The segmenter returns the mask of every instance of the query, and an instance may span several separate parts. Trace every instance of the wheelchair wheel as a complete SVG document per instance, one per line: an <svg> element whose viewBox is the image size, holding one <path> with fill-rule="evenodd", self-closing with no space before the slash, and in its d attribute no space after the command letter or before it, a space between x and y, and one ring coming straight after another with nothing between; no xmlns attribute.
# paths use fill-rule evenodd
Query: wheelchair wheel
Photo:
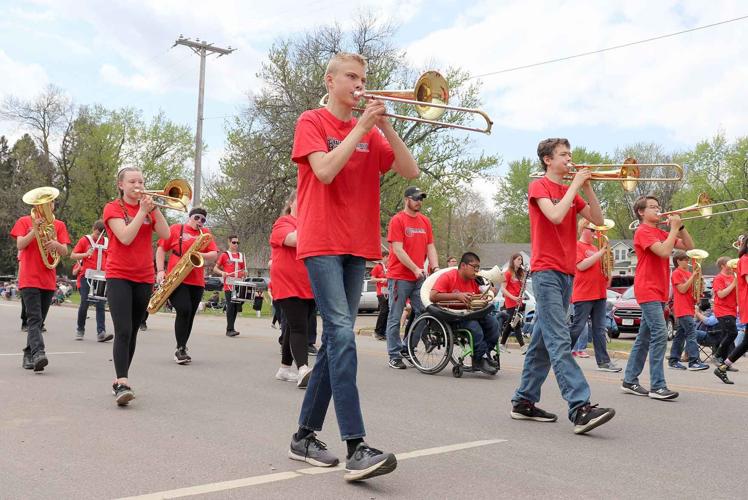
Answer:
<svg viewBox="0 0 748 500"><path fill-rule="evenodd" d="M443 370L450 360L452 351L452 332L450 326L429 314L422 314L413 321L407 337L408 351L415 367L423 373L434 374Z"/></svg>
<svg viewBox="0 0 748 500"><path fill-rule="evenodd" d="M463 366L459 365L455 365L452 370L453 376L456 378L461 378L464 372Z"/></svg>
<svg viewBox="0 0 748 500"><path fill-rule="evenodd" d="M451 358L453 365L460 365L465 370L471 371L473 369L472 362L474 350L472 335L470 331L466 329L459 329L453 332L453 347L451 355Z"/></svg>

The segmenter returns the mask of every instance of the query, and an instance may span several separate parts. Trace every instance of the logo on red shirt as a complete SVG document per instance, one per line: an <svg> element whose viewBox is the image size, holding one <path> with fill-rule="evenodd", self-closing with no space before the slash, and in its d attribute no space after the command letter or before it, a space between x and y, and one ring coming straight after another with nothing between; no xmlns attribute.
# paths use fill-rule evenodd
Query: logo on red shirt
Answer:
<svg viewBox="0 0 748 500"><path fill-rule="evenodd" d="M426 234L426 230L424 228L412 227L406 227L405 230L405 236L410 237L411 237L418 234Z"/></svg>
<svg viewBox="0 0 748 500"><path fill-rule="evenodd" d="M326 141L328 149L328 152L336 148L342 141L339 139L331 137L326 137ZM356 145L356 150L359 152L369 152L369 144L365 142L361 142Z"/></svg>

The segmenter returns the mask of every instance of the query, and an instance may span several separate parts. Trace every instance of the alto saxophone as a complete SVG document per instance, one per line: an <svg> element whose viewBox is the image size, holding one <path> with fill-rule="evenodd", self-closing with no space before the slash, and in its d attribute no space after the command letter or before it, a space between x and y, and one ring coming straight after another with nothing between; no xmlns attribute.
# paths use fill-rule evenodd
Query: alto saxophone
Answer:
<svg viewBox="0 0 748 500"><path fill-rule="evenodd" d="M204 257L198 253L205 248L211 239L211 233L201 233L192 245L187 252L185 252L172 270L165 278L159 287L150 298L147 310L149 314L153 314L160 310L173 292L193 269L204 267Z"/></svg>
<svg viewBox="0 0 748 500"><path fill-rule="evenodd" d="M530 273L525 267L520 267L524 272L518 297L520 300L518 303L513 315L510 321L510 327L514 328L523 320L524 316L520 311L520 305L524 298L524 291L525 293L527 279Z"/></svg>

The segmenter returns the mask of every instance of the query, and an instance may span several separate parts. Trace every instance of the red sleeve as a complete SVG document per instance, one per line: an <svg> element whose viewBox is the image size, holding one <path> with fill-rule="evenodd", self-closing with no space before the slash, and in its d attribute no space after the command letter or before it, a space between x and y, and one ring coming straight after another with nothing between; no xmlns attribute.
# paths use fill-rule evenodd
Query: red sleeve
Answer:
<svg viewBox="0 0 748 500"><path fill-rule="evenodd" d="M372 269L371 276L375 278L379 278L383 277L383 272L382 274L383 269L381 265L382 264L378 264Z"/></svg>
<svg viewBox="0 0 748 500"><path fill-rule="evenodd" d="M83 253L87 251L89 246L89 242L87 238L86 237L82 237L77 243L74 248L73 247L72 253Z"/></svg>
<svg viewBox="0 0 748 500"><path fill-rule="evenodd" d="M551 198L550 194L546 186L541 182L539 182L543 179L530 183L528 191L528 200L538 199L545 198Z"/></svg>
<svg viewBox="0 0 748 500"><path fill-rule="evenodd" d="M722 290L727 287L725 280L722 276L723 275L717 275L713 280L713 292L715 293Z"/></svg>
<svg viewBox="0 0 748 500"><path fill-rule="evenodd" d="M285 217L280 217L274 224L271 233L270 242L270 246L279 248L283 246L286 238L290 233L296 230L296 227Z"/></svg>
<svg viewBox="0 0 748 500"><path fill-rule="evenodd" d="M388 242L404 242L404 226L401 218L399 214L391 219L390 224L388 230L388 234L387 238Z"/></svg>
<svg viewBox="0 0 748 500"><path fill-rule="evenodd" d="M31 226L29 223L30 218L22 217L17 220L12 229L10 233L10 237L16 238L24 236L28 233Z"/></svg>
<svg viewBox="0 0 748 500"><path fill-rule="evenodd" d="M508 270L504 272L504 279L505 287L511 282L512 274L510 270Z"/></svg>
<svg viewBox="0 0 748 500"><path fill-rule="evenodd" d="M211 238L209 241L209 243L206 248L206 249L202 251L205 253L213 251L218 251L219 249L215 241L215 237L210 233L211 234Z"/></svg>
<svg viewBox="0 0 748 500"><path fill-rule="evenodd" d="M644 231L638 231L637 229L637 234L635 235L635 239L638 239L638 243L642 248L646 249L655 243L661 242L659 231L653 231L648 229Z"/></svg>
<svg viewBox="0 0 748 500"><path fill-rule="evenodd" d="M168 239L158 239L158 246L162 248L165 252L166 251L172 250L177 243L179 238L179 225L172 225L170 228L170 235Z"/></svg>
<svg viewBox="0 0 748 500"><path fill-rule="evenodd" d="M440 276L436 281L432 288L434 290L440 293L450 293L453 288L453 276L457 275L455 269L455 273L447 272Z"/></svg>
<svg viewBox="0 0 748 500"><path fill-rule="evenodd" d="M389 143L378 128L374 127L371 132L369 142L372 150L377 153L378 166L380 173L384 174L390 170L394 161L394 153Z"/></svg>
<svg viewBox="0 0 748 500"><path fill-rule="evenodd" d="M685 274L678 269L676 269L672 274L672 276L671 281L673 285L677 285L685 283L688 279Z"/></svg>
<svg viewBox="0 0 748 500"><path fill-rule="evenodd" d="M433 244L434 242L433 232L432 227L430 220L426 217L427 227L427 244Z"/></svg>
<svg viewBox="0 0 748 500"><path fill-rule="evenodd" d="M62 244L67 245L71 243L70 239L65 223L59 220L55 220L55 226L57 238L57 241Z"/></svg>
<svg viewBox="0 0 748 500"><path fill-rule="evenodd" d="M225 251L219 255L217 262L217 265L223 269L228 259L228 255Z"/></svg>
<svg viewBox="0 0 748 500"><path fill-rule="evenodd" d="M110 219L124 219L124 215L121 207L117 206L114 202L110 202L104 207L103 216L103 220L105 223Z"/></svg>
<svg viewBox="0 0 748 500"><path fill-rule="evenodd" d="M577 241L576 252L576 264L578 264L583 260L586 258L585 255L585 251L583 246L578 242Z"/></svg>
<svg viewBox="0 0 748 500"><path fill-rule="evenodd" d="M748 254L746 254L739 258L738 272L738 276L741 277L748 275Z"/></svg>
<svg viewBox="0 0 748 500"><path fill-rule="evenodd" d="M587 205L587 202L578 194L576 194L574 199L574 203L573 204L577 213L581 212Z"/></svg>
<svg viewBox="0 0 748 500"><path fill-rule="evenodd" d="M327 152L329 151L324 130L321 124L312 111L306 111L300 116L297 122L294 137L294 141L291 160L297 163L306 161L306 157L313 152Z"/></svg>

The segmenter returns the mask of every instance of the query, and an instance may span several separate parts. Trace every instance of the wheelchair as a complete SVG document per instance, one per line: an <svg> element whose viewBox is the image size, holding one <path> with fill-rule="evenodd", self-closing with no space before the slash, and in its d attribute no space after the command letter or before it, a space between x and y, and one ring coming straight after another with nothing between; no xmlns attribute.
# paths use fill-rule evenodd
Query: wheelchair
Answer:
<svg viewBox="0 0 748 500"><path fill-rule="evenodd" d="M436 374L452 363L452 375L458 379L466 372L478 372L478 368L473 368L471 360L474 352L473 334L466 328L457 327L457 322L474 319L479 319L493 313L494 307L492 303L482 309L473 311L448 309L431 303L429 298L431 289L440 275L453 268L440 270L427 278L421 287L421 298L426 310L415 318L407 332L405 340L411 362L419 372L427 374ZM500 365L498 346L495 346L489 355ZM489 281L500 278L493 276L492 270L487 272L480 278Z"/></svg>

